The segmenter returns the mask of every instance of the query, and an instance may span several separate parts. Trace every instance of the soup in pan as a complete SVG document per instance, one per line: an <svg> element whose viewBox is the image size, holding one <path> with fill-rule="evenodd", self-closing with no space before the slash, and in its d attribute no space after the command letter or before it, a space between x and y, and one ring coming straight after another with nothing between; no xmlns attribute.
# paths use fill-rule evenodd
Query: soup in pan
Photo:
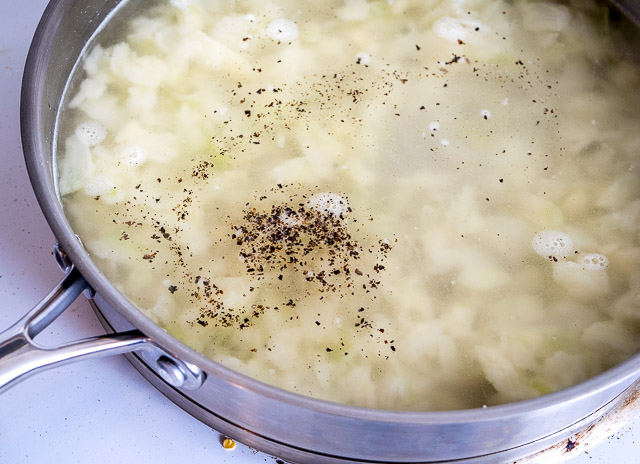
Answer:
<svg viewBox="0 0 640 464"><path fill-rule="evenodd" d="M634 52L640 49L634 30L604 4L578 1L398 0L272 1L174 0L160 2L130 21L118 40L102 43L99 35L78 66L59 121L57 185L70 223L103 273L146 315L178 339L229 368L289 391L346 404L396 410L436 410L478 407L526 399L576 384L628 358L640 349L640 64Z"/></svg>

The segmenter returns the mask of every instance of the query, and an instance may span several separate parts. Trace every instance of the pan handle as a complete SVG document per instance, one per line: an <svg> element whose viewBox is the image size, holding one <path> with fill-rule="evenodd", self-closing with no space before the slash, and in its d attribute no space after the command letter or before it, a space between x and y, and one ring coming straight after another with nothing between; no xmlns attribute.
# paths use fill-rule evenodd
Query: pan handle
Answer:
<svg viewBox="0 0 640 464"><path fill-rule="evenodd" d="M175 387L192 390L200 387L205 377L204 372L193 364L183 361L161 349L154 341L137 330L94 337L54 347L43 347L32 339L51 323L84 291L91 298L94 292L89 284L80 273L70 262L63 251L56 245L55 255L59 265L66 271L65 276L55 288L32 309L13 325L0 334L0 393L37 372L84 359L120 354L138 351L145 362L166 382Z"/></svg>

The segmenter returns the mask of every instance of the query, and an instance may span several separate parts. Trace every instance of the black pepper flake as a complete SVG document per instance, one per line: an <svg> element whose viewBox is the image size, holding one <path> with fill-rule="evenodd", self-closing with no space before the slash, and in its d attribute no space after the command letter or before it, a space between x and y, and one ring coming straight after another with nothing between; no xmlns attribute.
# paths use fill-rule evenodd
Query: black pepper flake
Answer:
<svg viewBox="0 0 640 464"><path fill-rule="evenodd" d="M277 203L269 205L266 210L253 207L250 202L246 202L241 221L230 225L232 229L228 235L239 248L238 253L245 266L247 274L260 280L277 279L282 281L291 274L293 282L299 281L294 274L313 285L302 289L302 296L307 297L316 291L320 302L325 298L324 294L330 292L342 296L353 295L361 286L365 293L374 292L381 284L380 280L372 279L368 275L363 279L364 273L353 266L354 261L360 259L363 249L373 256L373 269L379 273L386 269L384 260L391 247L388 240L378 240L377 245L362 246L352 238L343 215L334 215L308 207L306 201L297 201L291 196L288 203ZM355 325L361 331L366 329L377 330L373 322L360 318ZM214 315L220 325L220 314L228 313L237 316L233 309L226 309L218 307ZM277 307L260 306L255 317L268 310L277 310ZM281 307L295 307L296 303L290 298L287 303L281 303ZM240 324L239 329L250 326L253 322L248 320ZM359 312L365 311L363 307L353 309ZM277 188L281 189L287 186L278 183ZM316 320L315 325L322 328L321 322ZM349 224L357 222L353 217ZM349 208L345 214L354 212ZM294 320L294 316L290 316L289 320Z"/></svg>
<svg viewBox="0 0 640 464"><path fill-rule="evenodd" d="M245 263L247 273L254 276L269 270L281 270L287 268L301 273L307 282L315 282L328 291L336 291L337 283L328 277L344 275L345 284L351 280L349 262L359 257L358 244L351 237L341 216L336 216L308 208L303 203L295 207L284 205L273 205L270 211L260 212L253 208L245 210L242 225L232 227L237 245L242 247L238 254ZM328 263L332 268L313 273L305 269L319 250L328 253ZM285 275L279 274L277 279L282 280Z"/></svg>
<svg viewBox="0 0 640 464"><path fill-rule="evenodd" d="M177 290L177 286L173 285L170 285L168 288L169 292L172 294L174 294Z"/></svg>
<svg viewBox="0 0 640 464"><path fill-rule="evenodd" d="M143 259L147 260L151 262L156 256L158 252L157 251L149 254L145 254L143 255Z"/></svg>
<svg viewBox="0 0 640 464"><path fill-rule="evenodd" d="M453 54L453 58L449 61L443 63L446 65L450 65L456 63L457 63L461 60L462 56L459 56L455 54Z"/></svg>

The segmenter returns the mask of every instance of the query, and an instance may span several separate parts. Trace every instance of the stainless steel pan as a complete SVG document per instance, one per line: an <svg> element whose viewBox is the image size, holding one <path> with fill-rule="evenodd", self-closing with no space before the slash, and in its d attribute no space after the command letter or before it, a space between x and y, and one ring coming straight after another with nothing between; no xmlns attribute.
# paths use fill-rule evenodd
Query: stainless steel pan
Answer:
<svg viewBox="0 0 640 464"><path fill-rule="evenodd" d="M53 0L46 10L36 32L28 57L24 75L21 110L22 140L26 163L33 187L42 209L64 252L58 252L59 263L66 273L61 283L35 308L0 337L0 390L37 371L86 357L135 352L128 357L142 373L174 402L217 430L256 448L292 461L341 463L372 462L425 463L432 462L510 462L561 440L595 420L615 404L615 399L640 377L640 353L605 373L576 386L532 400L481 409L443 412L402 412L357 408L321 401L287 392L245 377L202 356L169 335L140 312L100 273L67 222L54 188L52 162L54 150L56 116L68 78L87 43L105 21L118 19L145 5L145 1L91 0ZM91 298L110 334L51 349L39 347L32 339L83 291ZM111 16L117 8L121 14Z"/></svg>

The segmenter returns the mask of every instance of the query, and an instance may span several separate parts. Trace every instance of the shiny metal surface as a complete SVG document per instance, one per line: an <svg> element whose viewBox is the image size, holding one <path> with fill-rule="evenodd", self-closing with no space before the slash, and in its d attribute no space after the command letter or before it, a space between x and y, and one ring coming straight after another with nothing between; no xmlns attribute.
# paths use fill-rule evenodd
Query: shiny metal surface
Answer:
<svg viewBox="0 0 640 464"><path fill-rule="evenodd" d="M423 413L363 409L325 402L283 391L248 378L217 364L195 352L170 336L141 313L99 272L67 223L55 192L52 171L53 145L57 110L61 101L67 78L84 46L100 23L119 2L111 0L57 0L50 4L37 30L27 62L23 84L21 116L23 148L30 177L42 209L54 233L84 277L96 291L95 302L105 314L105 319L117 332L138 329L165 351L206 372L207 378L198 390L173 389L163 382L140 361L136 361L144 375L182 407L210 425L258 449L299 462L436 462L472 459L476 462L500 462L529 454L565 437L606 411L615 399L640 376L640 354L614 368L577 386L533 400L476 410ZM129 6L140 2L129 2L121 9L124 14Z"/></svg>
<svg viewBox="0 0 640 464"><path fill-rule="evenodd" d="M163 380L173 386L192 390L200 387L205 377L204 373L197 367L180 361L158 348L153 341L136 329L116 334L110 334L94 337L55 347L43 347L33 340L50 324L83 292L93 292L90 286L78 271L71 264L65 253L57 249L55 254L58 262L65 272L65 276L55 288L32 309L13 325L0 334L0 393L28 377L41 371L84 359L140 351L142 357L152 369L158 372Z"/></svg>
<svg viewBox="0 0 640 464"><path fill-rule="evenodd" d="M612 0L612 4L613 3L628 17L633 20L636 24L640 26L640 0Z"/></svg>
<svg viewBox="0 0 640 464"><path fill-rule="evenodd" d="M89 286L77 270L71 266L63 279L42 301L12 326L0 335L0 392L33 374L41 370L58 366L84 358L124 353L138 348L138 346L149 342L147 338L137 331L91 338L74 343L56 347L44 347L36 343L33 338L58 317L75 298Z"/></svg>

